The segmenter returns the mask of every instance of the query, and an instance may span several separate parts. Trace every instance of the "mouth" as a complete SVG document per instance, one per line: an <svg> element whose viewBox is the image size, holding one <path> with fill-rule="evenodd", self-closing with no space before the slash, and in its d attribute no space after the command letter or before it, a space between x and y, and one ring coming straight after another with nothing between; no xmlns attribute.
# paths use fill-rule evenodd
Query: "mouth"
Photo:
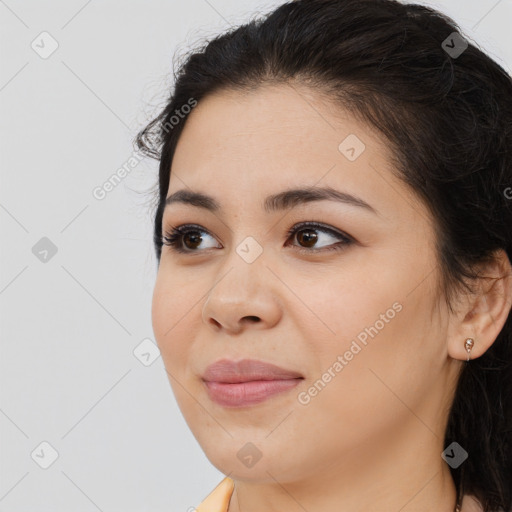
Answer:
<svg viewBox="0 0 512 512"><path fill-rule="evenodd" d="M262 380L254 380L243 382L232 383L209 381L205 381L205 383L210 399L220 405L227 407L244 407L257 404L265 401L272 396L289 390L295 387L303 378L294 378L292 379Z"/></svg>
<svg viewBox="0 0 512 512"><path fill-rule="evenodd" d="M301 382L304 378L299 372L283 368L270 363L256 360L245 359L238 361L223 359L209 365L202 376L209 398L213 401L225 407L245 407L263 402L275 395L292 389Z"/></svg>

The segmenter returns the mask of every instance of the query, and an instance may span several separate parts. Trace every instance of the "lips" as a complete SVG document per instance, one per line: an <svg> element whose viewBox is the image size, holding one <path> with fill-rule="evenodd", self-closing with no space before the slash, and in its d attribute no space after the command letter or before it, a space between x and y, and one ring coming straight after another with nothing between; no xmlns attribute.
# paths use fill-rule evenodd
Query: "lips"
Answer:
<svg viewBox="0 0 512 512"><path fill-rule="evenodd" d="M203 380L208 382L231 383L237 383L254 381L299 379L304 378L300 373L258 360L246 359L236 361L225 359L221 359L208 366L202 376Z"/></svg>
<svg viewBox="0 0 512 512"><path fill-rule="evenodd" d="M274 395L281 394L294 388L304 378L300 373L258 360L243 359L238 362L226 359L222 359L207 367L202 377L210 399L223 407L248 407L264 402Z"/></svg>

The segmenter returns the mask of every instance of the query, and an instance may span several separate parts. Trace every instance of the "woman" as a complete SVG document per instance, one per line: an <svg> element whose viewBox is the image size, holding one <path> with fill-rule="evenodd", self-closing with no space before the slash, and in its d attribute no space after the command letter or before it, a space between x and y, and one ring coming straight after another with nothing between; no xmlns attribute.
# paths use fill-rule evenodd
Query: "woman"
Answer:
<svg viewBox="0 0 512 512"><path fill-rule="evenodd" d="M174 394L186 421L211 463L227 476L199 507L199 512L324 511L510 511L512 506L512 267L512 82L506 71L463 37L454 21L429 8L386 0L297 0L214 39L183 63L165 109L137 137L138 148L160 161L154 240L158 264L152 311L153 327Z"/></svg>

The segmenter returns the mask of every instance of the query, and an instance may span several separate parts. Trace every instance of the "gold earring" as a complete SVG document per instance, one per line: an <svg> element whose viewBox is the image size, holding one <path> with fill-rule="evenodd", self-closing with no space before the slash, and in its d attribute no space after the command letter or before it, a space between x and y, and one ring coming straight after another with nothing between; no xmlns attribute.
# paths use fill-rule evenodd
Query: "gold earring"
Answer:
<svg viewBox="0 0 512 512"><path fill-rule="evenodd" d="M469 361L471 349L473 348L474 344L474 339L472 338L467 338L465 341L465 348L468 354L467 359L467 361Z"/></svg>

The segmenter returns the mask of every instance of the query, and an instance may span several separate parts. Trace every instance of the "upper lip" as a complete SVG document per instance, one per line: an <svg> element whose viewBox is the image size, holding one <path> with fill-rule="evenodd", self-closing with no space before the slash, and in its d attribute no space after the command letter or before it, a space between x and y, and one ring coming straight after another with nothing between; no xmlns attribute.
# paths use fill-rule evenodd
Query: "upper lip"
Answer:
<svg viewBox="0 0 512 512"><path fill-rule="evenodd" d="M252 381L257 380L280 380L298 378L304 378L301 374L295 371L286 369L260 360L244 359L237 361L226 359L221 359L208 366L202 376L203 380L230 383L235 383Z"/></svg>

